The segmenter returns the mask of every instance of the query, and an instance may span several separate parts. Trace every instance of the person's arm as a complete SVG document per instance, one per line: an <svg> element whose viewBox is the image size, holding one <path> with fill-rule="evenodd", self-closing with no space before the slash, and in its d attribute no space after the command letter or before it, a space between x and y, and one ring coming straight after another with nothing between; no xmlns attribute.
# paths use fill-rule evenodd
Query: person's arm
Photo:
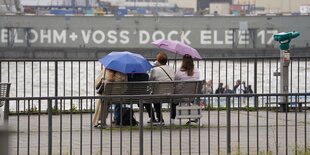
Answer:
<svg viewBox="0 0 310 155"><path fill-rule="evenodd" d="M155 69L152 69L150 72L149 80L152 81L156 80L155 79Z"/></svg>
<svg viewBox="0 0 310 155"><path fill-rule="evenodd" d="M237 83L235 86L234 84L233 91L236 91L239 86Z"/></svg>
<svg viewBox="0 0 310 155"><path fill-rule="evenodd" d="M95 80L95 88L98 88L100 86L101 82L102 79L103 81L104 75L104 70L101 70L99 74Z"/></svg>
<svg viewBox="0 0 310 155"><path fill-rule="evenodd" d="M194 74L195 77L193 77L197 80L201 79L200 78L200 71L196 68L195 67L196 72Z"/></svg>
<svg viewBox="0 0 310 155"><path fill-rule="evenodd" d="M180 71L177 71L175 75L174 81L175 80L181 80L181 78Z"/></svg>

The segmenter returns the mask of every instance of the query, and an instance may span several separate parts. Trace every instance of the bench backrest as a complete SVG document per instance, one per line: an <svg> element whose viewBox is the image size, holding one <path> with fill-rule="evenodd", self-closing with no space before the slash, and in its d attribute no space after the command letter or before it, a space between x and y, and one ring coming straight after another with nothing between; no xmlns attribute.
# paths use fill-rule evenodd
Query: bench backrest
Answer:
<svg viewBox="0 0 310 155"><path fill-rule="evenodd" d="M177 84L176 83L175 94L202 94L202 90L204 83L204 81L202 80L200 81L184 81ZM188 97L186 98L179 98L177 102L182 103L192 103L197 101L196 97Z"/></svg>
<svg viewBox="0 0 310 155"><path fill-rule="evenodd" d="M10 89L10 85L12 84L8 83L0 83L0 97L9 97ZM4 104L4 101L1 101L0 99L0 106L1 108Z"/></svg>
<svg viewBox="0 0 310 155"><path fill-rule="evenodd" d="M147 83L143 81L139 81L137 82L107 82L105 86L104 93L106 95L138 95L149 94L148 87L148 83ZM117 98L113 98L113 100L111 99L107 102L116 102L120 103L124 102L129 103L138 103L139 99L135 99L128 101L123 99Z"/></svg>
<svg viewBox="0 0 310 155"><path fill-rule="evenodd" d="M175 94L201 94L202 92L202 90L204 82L203 80L199 81L178 81L178 83L176 85L175 90Z"/></svg>
<svg viewBox="0 0 310 155"><path fill-rule="evenodd" d="M0 100L0 108L3 108L3 105L5 105L4 109L4 113L3 116L0 116L0 126L3 125L1 121L3 120L4 121L3 123L7 124L8 122L9 106L9 102L8 100L4 101L6 100ZM0 83L0 97L9 97L10 92L10 88L11 84L9 83Z"/></svg>
<svg viewBox="0 0 310 155"><path fill-rule="evenodd" d="M200 81L150 81L128 82L110 82L106 83L106 85L104 93L106 95L139 95L152 94L160 95L181 94L200 94L202 89L203 84L203 80L198 80ZM161 98L160 101L163 102L163 101L168 99L169 98L165 99ZM113 101L121 101L117 99ZM136 102L139 100L135 98Z"/></svg>

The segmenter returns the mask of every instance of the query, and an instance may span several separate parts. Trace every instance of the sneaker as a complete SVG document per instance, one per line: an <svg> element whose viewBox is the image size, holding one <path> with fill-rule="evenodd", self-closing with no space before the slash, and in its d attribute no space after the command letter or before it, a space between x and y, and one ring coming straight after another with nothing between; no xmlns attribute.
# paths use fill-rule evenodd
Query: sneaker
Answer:
<svg viewBox="0 0 310 155"><path fill-rule="evenodd" d="M163 119L161 121L159 120L158 119L157 124L165 125L165 123Z"/></svg>
<svg viewBox="0 0 310 155"><path fill-rule="evenodd" d="M99 128L103 129L107 127L107 125L98 124L93 127L98 128Z"/></svg>
<svg viewBox="0 0 310 155"><path fill-rule="evenodd" d="M159 123L154 119L149 119L151 120L147 121L148 124L152 124Z"/></svg>
<svg viewBox="0 0 310 155"><path fill-rule="evenodd" d="M190 125L193 121L193 123L197 123L198 121L198 119L193 119L189 120L186 124L186 125Z"/></svg>
<svg viewBox="0 0 310 155"><path fill-rule="evenodd" d="M120 125L114 121L112 121L111 126L113 128L121 126Z"/></svg>

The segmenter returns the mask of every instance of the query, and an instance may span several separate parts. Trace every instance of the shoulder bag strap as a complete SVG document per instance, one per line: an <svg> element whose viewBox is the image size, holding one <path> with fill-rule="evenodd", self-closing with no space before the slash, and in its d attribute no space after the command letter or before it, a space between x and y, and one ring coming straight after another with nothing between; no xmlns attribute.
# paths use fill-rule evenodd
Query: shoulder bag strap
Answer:
<svg viewBox="0 0 310 155"><path fill-rule="evenodd" d="M106 73L106 69L105 67L104 74L104 75L102 79L105 80Z"/></svg>
<svg viewBox="0 0 310 155"><path fill-rule="evenodd" d="M166 71L160 66L160 68L164 71L171 81L174 81L172 79Z"/></svg>

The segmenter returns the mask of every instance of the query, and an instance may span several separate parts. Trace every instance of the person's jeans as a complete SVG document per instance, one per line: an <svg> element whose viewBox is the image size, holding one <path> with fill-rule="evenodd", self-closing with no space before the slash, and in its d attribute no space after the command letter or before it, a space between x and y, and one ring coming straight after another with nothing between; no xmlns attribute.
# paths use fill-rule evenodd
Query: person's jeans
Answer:
<svg viewBox="0 0 310 155"><path fill-rule="evenodd" d="M153 104L155 111L158 123L159 122L164 122L161 109L162 109L162 104L160 103L153 103Z"/></svg>
<svg viewBox="0 0 310 155"><path fill-rule="evenodd" d="M114 111L114 120L116 124L120 124L121 116L120 109L121 111L121 104L115 104Z"/></svg>
<svg viewBox="0 0 310 155"><path fill-rule="evenodd" d="M178 103L171 103L170 107L171 105L171 110L170 117L171 119L175 119L176 115L176 105L177 107Z"/></svg>

